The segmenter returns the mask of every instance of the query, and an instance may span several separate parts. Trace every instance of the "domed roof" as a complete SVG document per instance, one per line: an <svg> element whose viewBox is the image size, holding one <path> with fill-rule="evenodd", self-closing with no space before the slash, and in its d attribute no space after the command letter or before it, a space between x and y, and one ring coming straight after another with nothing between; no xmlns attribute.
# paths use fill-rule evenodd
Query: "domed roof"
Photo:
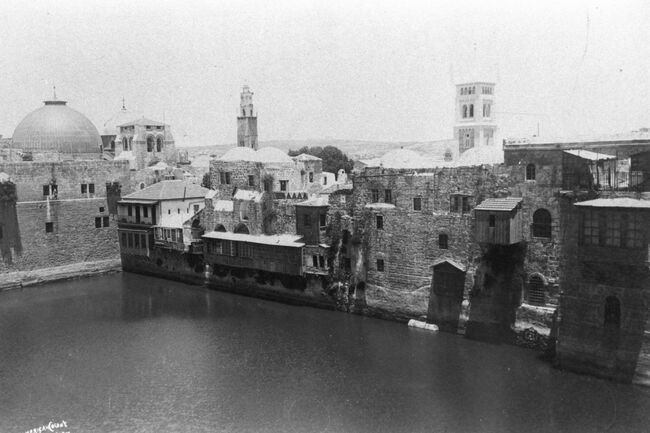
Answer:
<svg viewBox="0 0 650 433"><path fill-rule="evenodd" d="M44 106L30 113L19 123L14 132L12 139L14 147L30 151L39 151L69 153L100 153L101 138L96 128L89 119L79 112L67 106L66 102L54 98L45 102Z"/></svg>
<svg viewBox="0 0 650 433"><path fill-rule="evenodd" d="M104 123L103 135L117 135L119 132L119 126L129 122L131 122L142 116L138 114L130 111L123 105L121 110L116 113L109 119Z"/></svg>
<svg viewBox="0 0 650 433"><path fill-rule="evenodd" d="M392 168L396 169L409 168L424 168L428 166L426 159L416 152L408 149L401 148L390 151L380 158L380 165L385 168Z"/></svg>
<svg viewBox="0 0 650 433"><path fill-rule="evenodd" d="M502 148L499 146L478 146L467 150L461 154L456 163L456 166L472 166L488 164L499 164L504 162L504 156Z"/></svg>
<svg viewBox="0 0 650 433"><path fill-rule="evenodd" d="M293 160L288 154L277 148L269 146L270 147L263 147L257 151L257 158L258 162L267 163L284 163L293 164Z"/></svg>
<svg viewBox="0 0 650 433"><path fill-rule="evenodd" d="M257 156L255 150L247 147L234 147L228 151L223 155L216 159L223 161L246 161L257 162Z"/></svg>

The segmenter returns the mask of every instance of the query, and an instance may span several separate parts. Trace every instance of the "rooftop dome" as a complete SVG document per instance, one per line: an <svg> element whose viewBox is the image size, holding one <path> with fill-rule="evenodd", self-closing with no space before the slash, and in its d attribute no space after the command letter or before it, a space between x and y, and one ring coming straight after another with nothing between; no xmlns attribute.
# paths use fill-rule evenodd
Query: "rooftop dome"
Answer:
<svg viewBox="0 0 650 433"><path fill-rule="evenodd" d="M228 151L223 155L216 159L223 161L246 161L257 162L257 156L255 150L247 147L234 147Z"/></svg>
<svg viewBox="0 0 650 433"><path fill-rule="evenodd" d="M480 146L478 147L470 148L461 154L456 163L456 166L470 166L496 164L504 163L504 156L502 148L497 146Z"/></svg>
<svg viewBox="0 0 650 433"><path fill-rule="evenodd" d="M14 132L12 139L14 147L29 151L43 152L78 153L100 153L101 140L98 131L89 119L79 112L67 106L65 101L57 100L55 95L51 100L44 101L44 106L30 113L19 123Z"/></svg>
<svg viewBox="0 0 650 433"><path fill-rule="evenodd" d="M257 152L257 161L264 163L282 163L293 164L293 159L286 153L279 149L275 147L262 147Z"/></svg>
<svg viewBox="0 0 650 433"><path fill-rule="evenodd" d="M380 165L385 168L392 168L396 169L409 168L423 168L428 166L426 159L416 152L408 149L399 148L388 152L380 158Z"/></svg>

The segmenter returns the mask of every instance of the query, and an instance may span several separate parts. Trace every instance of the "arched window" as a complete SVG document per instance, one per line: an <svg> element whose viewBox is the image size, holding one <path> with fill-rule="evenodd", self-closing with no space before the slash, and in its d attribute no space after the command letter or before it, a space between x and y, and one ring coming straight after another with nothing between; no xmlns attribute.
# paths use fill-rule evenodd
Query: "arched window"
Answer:
<svg viewBox="0 0 650 433"><path fill-rule="evenodd" d="M529 279L526 300L527 303L533 305L545 305L545 286L544 281L542 277L538 275L531 275Z"/></svg>
<svg viewBox="0 0 650 433"><path fill-rule="evenodd" d="M217 224L215 228L215 231L220 232L225 232L227 231L225 227L221 224Z"/></svg>
<svg viewBox="0 0 650 433"><path fill-rule="evenodd" d="M146 140L147 146L147 152L152 152L154 147L154 140L153 136L148 136Z"/></svg>
<svg viewBox="0 0 650 433"><path fill-rule="evenodd" d="M248 228L244 223L240 224L236 227L234 232L236 233L243 234L248 234L250 233Z"/></svg>
<svg viewBox="0 0 650 433"><path fill-rule="evenodd" d="M472 118L474 117L474 106L475 105L471 104L469 106L469 117Z"/></svg>
<svg viewBox="0 0 650 433"><path fill-rule="evenodd" d="M157 152L161 152L162 151L163 141L162 137L158 137L156 141L156 150Z"/></svg>
<svg viewBox="0 0 650 433"><path fill-rule="evenodd" d="M128 150L131 151L132 149L132 137L129 137L128 140Z"/></svg>
<svg viewBox="0 0 650 433"><path fill-rule="evenodd" d="M462 116L463 118L467 118L467 105L463 105L462 108Z"/></svg>
<svg viewBox="0 0 650 433"><path fill-rule="evenodd" d="M129 146L127 137L123 137L122 140L122 144L124 152L129 150Z"/></svg>
<svg viewBox="0 0 650 433"><path fill-rule="evenodd" d="M532 235L535 237L551 238L552 228L552 220L550 212L548 210L541 208L536 211L533 215Z"/></svg>
<svg viewBox="0 0 650 433"><path fill-rule="evenodd" d="M536 170L535 165L531 163L526 166L526 180L535 180L536 178Z"/></svg>
<svg viewBox="0 0 650 433"><path fill-rule="evenodd" d="M604 320L604 326L616 328L620 328L620 322L621 310L620 303L619 299L615 296L610 296L605 299Z"/></svg>
<svg viewBox="0 0 650 433"><path fill-rule="evenodd" d="M140 189L144 189L145 188L145 184L144 183L140 183Z"/></svg>
<svg viewBox="0 0 650 433"><path fill-rule="evenodd" d="M448 235L446 234L439 234L439 238L438 242L440 250L441 249L448 249Z"/></svg>

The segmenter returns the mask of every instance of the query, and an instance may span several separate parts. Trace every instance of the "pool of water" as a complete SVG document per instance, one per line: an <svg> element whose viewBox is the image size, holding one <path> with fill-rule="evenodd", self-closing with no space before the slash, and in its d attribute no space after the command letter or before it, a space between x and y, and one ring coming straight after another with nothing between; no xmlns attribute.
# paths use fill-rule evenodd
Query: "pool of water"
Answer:
<svg viewBox="0 0 650 433"><path fill-rule="evenodd" d="M52 422L66 421L67 427L54 432L613 432L647 432L650 428L650 389L620 384L556 370L539 359L535 351L467 340L459 336L411 329L403 324L305 307L296 307L219 292L165 280L125 273L63 282L0 293L0 432L24 432Z"/></svg>

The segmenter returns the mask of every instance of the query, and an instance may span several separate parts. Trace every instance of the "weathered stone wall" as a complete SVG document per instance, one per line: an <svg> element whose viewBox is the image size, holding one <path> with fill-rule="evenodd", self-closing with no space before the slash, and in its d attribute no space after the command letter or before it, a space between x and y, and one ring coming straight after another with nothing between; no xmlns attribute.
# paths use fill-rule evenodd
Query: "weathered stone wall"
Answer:
<svg viewBox="0 0 650 433"><path fill-rule="evenodd" d="M75 263L114 259L119 258L119 249L117 239L117 224L113 216L109 216L106 200L101 198L77 200L60 200L29 202L17 202L16 207L17 219L19 223L19 237L22 248L21 252L12 247L11 258L0 261L0 272L24 271L47 267L61 266ZM102 228L95 228L95 217L102 217ZM52 233L46 232L46 222L52 222ZM103 217L109 218L109 227L103 227ZM105 209L100 213L100 207Z"/></svg>

